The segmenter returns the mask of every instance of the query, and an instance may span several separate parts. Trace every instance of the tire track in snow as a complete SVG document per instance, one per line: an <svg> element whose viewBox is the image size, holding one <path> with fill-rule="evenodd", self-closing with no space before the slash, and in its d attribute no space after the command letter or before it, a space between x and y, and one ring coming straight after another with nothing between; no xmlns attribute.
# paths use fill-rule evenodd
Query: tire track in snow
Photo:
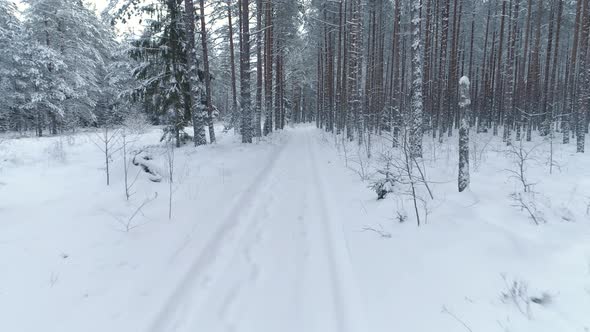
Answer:
<svg viewBox="0 0 590 332"><path fill-rule="evenodd" d="M273 176L272 184L258 198L260 202L252 215L258 222L253 223L251 231L247 232L238 245L239 254L232 259L226 270L221 273L223 277L217 280L214 286L214 296L221 297L222 301L210 298L206 307L199 307L205 312L198 312L194 326L205 324L210 331L278 331L321 331L313 328L310 317L317 312L329 311L331 307L330 296L323 297L318 311L310 309L315 298L306 297L310 292L314 295L317 288L306 289L303 276L312 276L317 271L308 269L310 240L308 234L306 221L314 222L314 214L308 214L309 208L314 208L310 198L310 189L314 188L310 174L312 165L309 160L306 146L302 132L295 132L292 139L279 163ZM257 280L248 277L252 271L256 272ZM289 325L282 327L280 322ZM320 247L320 241L314 241Z"/></svg>
<svg viewBox="0 0 590 332"><path fill-rule="evenodd" d="M231 285L231 291L228 297L224 301L218 313L220 319L226 327L226 331L236 331L235 325L237 325L235 317L238 312L236 300L240 298L245 285L250 284L254 284L259 280L260 268L253 257L252 252L255 246L259 245L263 239L262 225L268 220L269 213L268 206L272 205L274 199L274 195L267 195L268 199L258 196L257 199L265 203L252 207L252 212L247 218L249 227L240 239L232 258L228 261L224 270L224 274L231 274L233 268L242 262L246 264L248 270L248 277L239 279ZM278 182L273 171L272 177L276 180L270 182L266 189L274 187Z"/></svg>
<svg viewBox="0 0 590 332"><path fill-rule="evenodd" d="M304 154L298 154L301 150L305 151L305 146L300 146L293 142L286 147L285 158L281 158L281 164L276 169L289 172L273 174L274 180L264 195L258 196L261 203L251 216L260 222L254 223L250 236L244 236L239 247L244 254L234 257L225 274L235 274L238 265L245 263L247 269L256 276L256 280L245 278L232 281L230 290L239 289L234 294L230 302L221 303L224 310L224 315L220 315L220 324L225 327L224 331L236 331L235 326L245 329L242 319L246 319L249 323L255 322L260 323L253 319L261 310L269 309L289 303L297 303L294 314L300 319L296 322L302 322L304 317L299 309L304 308L306 303L302 301L301 296L303 290L301 276L305 267L303 255L298 253L306 252L305 246L301 247L305 241L303 215L307 205L306 195L308 186L308 179L299 185L295 191L289 191L289 195L275 195L279 192L303 180L303 176L294 177L294 173L305 171L307 167L302 167L292 170L294 156L304 156ZM283 285L291 287L281 297L283 301L277 302L270 300L262 305L257 305L252 317L248 312L256 298L266 289L267 284L261 289L257 286L263 282L264 277L270 278L276 283L277 279L284 281L285 277L292 282ZM281 274L286 271L274 261L278 256L281 262L288 258L294 270L292 274ZM290 236L297 238L304 237L299 241L291 242L286 239L275 241ZM223 287L220 292L226 292L227 287ZM258 331L268 331L260 327ZM295 244L298 249L290 246ZM292 217L297 220L288 219ZM219 280L221 286L223 281Z"/></svg>
<svg viewBox="0 0 590 332"><path fill-rule="evenodd" d="M331 287L331 293L333 304L336 332L358 332L367 331L367 326L363 309L360 305L359 296L360 292L359 288L354 277L346 239L342 229L336 229L334 223L330 209L329 201L326 194L324 179L319 170L324 166L317 162L315 149L312 144L309 132L305 132L305 142L312 165L312 173L313 181L316 185L314 192L316 196L317 211L320 211L320 229L323 230L324 244L330 273Z"/></svg>
<svg viewBox="0 0 590 332"><path fill-rule="evenodd" d="M258 207L254 203L262 189L269 186L268 181L272 178L272 174L275 167L289 141L289 136L273 153L263 168L254 178L252 182L233 205L226 216L222 220L220 225L205 246L199 253L181 280L176 286L161 308L157 313L149 326L145 331L156 332L167 332L176 331L182 323L183 314L196 294L191 294L195 285L200 279L199 272L205 271L207 267L213 264L226 243L224 239L237 230L244 220L249 224L254 223L248 212ZM243 224L246 231L250 228Z"/></svg>

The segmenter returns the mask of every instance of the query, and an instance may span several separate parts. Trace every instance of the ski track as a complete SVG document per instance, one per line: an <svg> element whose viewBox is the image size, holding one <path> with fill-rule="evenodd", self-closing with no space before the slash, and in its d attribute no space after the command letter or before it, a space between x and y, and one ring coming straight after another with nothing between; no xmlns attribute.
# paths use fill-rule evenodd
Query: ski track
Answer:
<svg viewBox="0 0 590 332"><path fill-rule="evenodd" d="M359 291L352 269L344 229L336 224L337 219L325 186L326 166L316 157L319 153L313 128L296 128L290 132L287 140L277 150L231 209L203 251L198 254L189 270L154 320L149 331L184 331L205 330L214 332L281 331L355 332L364 331L363 312L359 299Z"/></svg>
<svg viewBox="0 0 590 332"><path fill-rule="evenodd" d="M219 227L215 233L204 248L195 259L188 271L177 285L162 307L149 327L146 331L156 332L167 331L178 331L183 318L183 307L186 308L187 302L192 301L191 290L198 281L200 275L210 265L214 263L219 251L222 250L225 243L224 240L227 237L240 226L240 216L244 214L244 209L253 204L257 197L257 195L265 185L271 175L272 171L285 148L285 144L283 142L272 154L265 166L254 178L251 183L222 220ZM201 285L205 285L210 281L206 275ZM186 246L186 243L181 246Z"/></svg>
<svg viewBox="0 0 590 332"><path fill-rule="evenodd" d="M306 144L312 165L313 182L317 185L314 191L317 195L316 203L321 214L320 223L323 227L323 231L326 259L330 267L332 292L335 313L336 325L335 331L349 332L366 331L366 323L364 323L364 310L358 307L360 303L360 292L352 267L349 248L344 231L343 225L336 227L334 218L335 214L331 207L335 206L327 194L325 182L327 175L322 171L323 167L317 159L317 148L322 142L311 142L310 134L306 131Z"/></svg>

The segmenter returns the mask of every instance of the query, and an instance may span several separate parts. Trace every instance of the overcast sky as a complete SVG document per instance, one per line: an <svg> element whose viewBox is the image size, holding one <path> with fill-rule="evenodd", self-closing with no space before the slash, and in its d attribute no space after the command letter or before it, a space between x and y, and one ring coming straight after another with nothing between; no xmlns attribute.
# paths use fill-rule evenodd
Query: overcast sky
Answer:
<svg viewBox="0 0 590 332"><path fill-rule="evenodd" d="M87 0L90 2L94 2L96 5L97 9L99 12L103 10L106 6L108 2L108 0Z"/></svg>

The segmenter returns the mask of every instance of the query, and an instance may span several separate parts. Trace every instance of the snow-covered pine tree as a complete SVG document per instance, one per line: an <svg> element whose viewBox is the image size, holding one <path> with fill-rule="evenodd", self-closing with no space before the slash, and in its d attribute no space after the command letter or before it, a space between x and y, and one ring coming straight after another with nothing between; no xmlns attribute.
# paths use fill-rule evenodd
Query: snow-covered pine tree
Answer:
<svg viewBox="0 0 590 332"><path fill-rule="evenodd" d="M191 72L188 59L186 44L186 33L182 7L175 0L161 0L156 2L144 4L136 9L148 17L142 35L138 39L133 41L129 54L137 63L137 67L132 71L137 83L133 96L143 100L146 109L149 113L168 125L164 133L163 139L174 139L177 147L186 142L187 136L184 132L184 128L192 119L195 129L195 144L201 144L205 138L202 117L202 107L193 107L191 96L194 92L191 88Z"/></svg>
<svg viewBox="0 0 590 332"><path fill-rule="evenodd" d="M470 82L468 77L462 76L459 82L459 103L461 122L460 120L459 139L459 161L458 184L458 188L459 192L463 192L468 187L470 182L469 165L469 128L471 121L471 110L470 87Z"/></svg>
<svg viewBox="0 0 590 332"><path fill-rule="evenodd" d="M58 35L58 24L61 20L58 15L63 4L57 3L61 1L46 1L48 2L30 0L28 9L25 13L25 27L27 31L27 48L23 50L22 67L30 70L21 73L19 78L26 82L25 95L26 101L21 107L29 114L29 118L34 118L37 137L43 135L48 117L52 124L52 131L57 131L57 120L65 117L66 109L64 101L68 98L72 98L74 92L70 85L73 78L68 71L65 57L57 43L65 40ZM59 28L63 30L63 22Z"/></svg>
<svg viewBox="0 0 590 332"><path fill-rule="evenodd" d="M35 118L37 134L41 136L47 123L50 131L53 135L67 127L73 128L81 124L86 125L95 123L96 119L97 106L103 92L100 82L110 59L110 55L115 45L112 30L100 21L94 12L84 6L80 0L26 0L28 6L24 13L24 24L27 40L20 59L20 65L28 70L19 72L19 79L27 85L23 87L26 101L21 107Z"/></svg>
<svg viewBox="0 0 590 332"><path fill-rule="evenodd" d="M100 21L94 12L84 6L80 0L26 0L28 7L24 14L26 27L28 31L30 40L28 53L31 64L38 70L30 80L28 103L26 107L37 112L39 116L48 116L51 133L56 134L59 128L65 125L75 126L81 123L88 124L94 121L97 102L102 92L100 88L100 70L107 65L113 45L114 36L111 30ZM42 121L37 121L38 135L42 133Z"/></svg>
<svg viewBox="0 0 590 332"><path fill-rule="evenodd" d="M0 98L3 102L0 105L0 132L6 131L10 129L20 129L11 124L11 114L16 115L16 108L19 102L19 98L15 71L19 57L18 55L22 47L22 28L21 23L16 16L17 10L15 5L8 1L0 1Z"/></svg>

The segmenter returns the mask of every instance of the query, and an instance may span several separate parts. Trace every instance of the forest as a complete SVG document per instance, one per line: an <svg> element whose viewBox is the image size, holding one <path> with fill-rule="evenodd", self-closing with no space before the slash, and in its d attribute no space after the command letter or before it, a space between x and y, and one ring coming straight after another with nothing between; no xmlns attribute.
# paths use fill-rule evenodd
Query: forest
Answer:
<svg viewBox="0 0 590 332"><path fill-rule="evenodd" d="M238 128L244 143L284 127L286 123L311 122L331 133L345 132L348 139L362 141L387 132L397 142L406 130L415 155L420 155L422 135L431 135L441 142L465 121L465 128L500 135L507 144L524 139L530 142L532 135L549 136L559 144L576 144L576 152L584 152L584 139L588 129L587 53L590 22L586 1L476 1L460 0L415 2L398 0L303 1L272 0L256 1L111 1L98 17L83 1L25 1L26 7L21 13L11 1L3 0L1 9L2 81L0 119L0 130L54 135L82 127L100 127L118 124L134 112L145 113L153 124L166 125L177 146L189 139L183 129L191 124L196 132L191 138L195 145L206 144L205 127L209 128L209 139L214 143L213 121L223 121L227 128ZM460 78L466 76L470 83L465 91L471 103L461 111ZM134 25L136 33L116 33L112 26Z"/></svg>
<svg viewBox="0 0 590 332"><path fill-rule="evenodd" d="M585 153L590 125L590 0L0 0L0 331L102 332L107 331L316 332L365 332L406 331L521 332L590 331L590 155Z"/></svg>

